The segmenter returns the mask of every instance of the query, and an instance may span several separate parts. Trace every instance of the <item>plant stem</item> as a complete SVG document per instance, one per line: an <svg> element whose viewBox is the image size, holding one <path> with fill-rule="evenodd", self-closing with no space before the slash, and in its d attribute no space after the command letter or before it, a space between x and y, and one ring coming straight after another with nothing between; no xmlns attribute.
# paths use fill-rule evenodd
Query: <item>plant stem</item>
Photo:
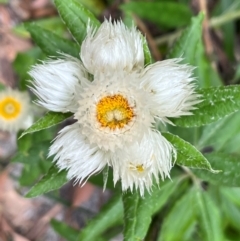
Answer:
<svg viewBox="0 0 240 241"><path fill-rule="evenodd" d="M240 10L238 11L232 11L223 15L222 15L218 17L214 17L210 19L210 26L214 28L214 27L218 27L224 24L234 20L240 18Z"/></svg>
<svg viewBox="0 0 240 241"><path fill-rule="evenodd" d="M237 19L240 18L240 10L236 11L232 11L217 17L214 17L209 20L209 26L213 28L218 27L229 22ZM161 45L166 43L169 42L171 43L172 42L182 34L183 29L179 29L174 32L169 34L167 34L165 35L155 39L157 45Z"/></svg>

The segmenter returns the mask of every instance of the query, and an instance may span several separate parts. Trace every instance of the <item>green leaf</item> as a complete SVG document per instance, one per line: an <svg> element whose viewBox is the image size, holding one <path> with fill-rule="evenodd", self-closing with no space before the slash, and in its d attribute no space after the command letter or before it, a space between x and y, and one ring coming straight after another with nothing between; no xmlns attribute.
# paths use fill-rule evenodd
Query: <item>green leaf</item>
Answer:
<svg viewBox="0 0 240 241"><path fill-rule="evenodd" d="M130 28L134 25L136 25L136 24L133 18L131 11L125 11L123 8L123 18L122 20L125 26L128 26L126 27Z"/></svg>
<svg viewBox="0 0 240 241"><path fill-rule="evenodd" d="M76 241L76 238L79 232L79 231L71 227L64 223L53 219L52 221L51 219L51 226L54 230L56 232L61 236L67 240L68 241Z"/></svg>
<svg viewBox="0 0 240 241"><path fill-rule="evenodd" d="M148 20L159 25L160 27L171 28L180 27L186 25L190 22L191 15L192 15L189 7L184 4L176 3L171 1L167 2L148 2L139 1L135 2L129 2L125 4L121 5L121 8L126 11L131 11L136 14L140 17Z"/></svg>
<svg viewBox="0 0 240 241"><path fill-rule="evenodd" d="M109 228L114 226L117 224L121 223L123 218L123 207L121 197L122 196L118 195L115 197L103 207L101 211L97 215L97 216L90 220L86 227L81 230L80 235L79 235L77 240L82 241L94 241L98 240L98 237Z"/></svg>
<svg viewBox="0 0 240 241"><path fill-rule="evenodd" d="M61 53L65 53L73 56L77 58L79 58L79 54L80 50L79 51L79 46L73 43L69 40L65 39L62 38L50 31L42 28L34 23L27 23L26 22L25 27L30 33L32 38L45 54L51 56L62 56Z"/></svg>
<svg viewBox="0 0 240 241"><path fill-rule="evenodd" d="M179 57L183 58L182 62L185 63L190 64L194 66L199 66L195 70L194 76L196 76L200 87L205 88L213 86L217 86L222 85L222 82L216 71L212 67L210 62L207 58L205 54L204 47L202 39L202 23L204 16L201 12L197 17L192 18L191 24L188 28L184 30L180 38L176 42L173 48L168 56L170 58L179 58Z"/></svg>
<svg viewBox="0 0 240 241"><path fill-rule="evenodd" d="M225 222L228 221L237 229L239 230L240 228L240 211L238 207L227 197L224 194L220 193L221 201L221 209L225 215L226 217ZM221 189L220 190L221 192Z"/></svg>
<svg viewBox="0 0 240 241"><path fill-rule="evenodd" d="M28 72L32 66L33 65L39 60L44 58L44 56L41 50L37 47L31 49L26 52L22 53L18 53L17 56L14 61L13 64L14 71L17 73L19 79L18 86L20 89L21 90L26 90L28 89L29 81L31 78L28 73Z"/></svg>
<svg viewBox="0 0 240 241"><path fill-rule="evenodd" d="M205 53L204 45L202 40L200 40L197 46L196 53L195 51L196 57L196 62L191 64L198 67L195 69L195 73L196 79L198 83L201 88L208 88L214 86L222 86L223 84L221 79L219 75L216 71L212 66L210 62Z"/></svg>
<svg viewBox="0 0 240 241"><path fill-rule="evenodd" d="M43 142L37 143L36 145L32 145L29 149L29 143L26 143L26 147L25 145L24 147L22 143L22 151L17 152L17 154L13 157L11 161L14 162L27 163L36 162L40 160L42 161L46 160L47 152L48 154L49 145L50 145L49 141L45 141ZM33 142L33 140L31 139L29 140ZM27 140L26 140L27 142L29 141Z"/></svg>
<svg viewBox="0 0 240 241"><path fill-rule="evenodd" d="M76 41L80 46L86 35L86 29L89 22L91 26L96 27L96 28L100 26L99 22L90 11L89 11L82 5L76 0L55 0L55 4L62 19L68 28L72 35Z"/></svg>
<svg viewBox="0 0 240 241"><path fill-rule="evenodd" d="M202 23L204 16L201 12L198 16L192 18L190 26L183 31L180 38L176 41L173 47L168 55L168 58L180 58L184 59L180 62L184 63L189 64L193 66L198 66L199 62L199 56L201 55L202 37ZM168 126L168 130L173 133L174 133L183 137L190 142L196 144L196 136L198 136L201 131L198 127L198 129L194 128L190 129L184 129L177 126ZM205 87L205 79L202 79L203 75L201 70L206 71L201 67L200 69L196 67L195 71L194 76L198 76L197 80L199 80L199 85ZM172 120L175 121L175 119Z"/></svg>
<svg viewBox="0 0 240 241"><path fill-rule="evenodd" d="M236 67L234 76L231 82L231 83L235 83L233 84L238 83L239 83L240 77L240 65L239 63Z"/></svg>
<svg viewBox="0 0 240 241"><path fill-rule="evenodd" d="M18 150L17 155L19 152L23 152L23 153L28 151L32 145L33 144L33 140L32 135L27 135L20 139L19 140L19 136L23 133L21 132L19 132L17 136L17 144Z"/></svg>
<svg viewBox="0 0 240 241"><path fill-rule="evenodd" d="M98 174L96 175L92 175L88 180L89 182L102 188L103 188L104 184L105 184L104 179L104 172L106 171L107 179L106 188L113 189L117 187L117 185L115 186L113 182L113 173L112 169L106 170L106 167L105 169Z"/></svg>
<svg viewBox="0 0 240 241"><path fill-rule="evenodd" d="M210 148L217 152L221 151L229 153L239 153L240 155L239 141L240 143L240 127L239 123L240 117L240 111L237 112L218 121L209 125L205 126L204 130L201 137L198 142L198 146L199 150L205 148L203 147Z"/></svg>
<svg viewBox="0 0 240 241"><path fill-rule="evenodd" d="M31 162L25 163L24 163L21 175L18 180L20 185L23 186L32 186L38 179L39 181L39 177L46 173L51 166L52 165L51 162L45 159L44 160L36 159L31 159ZM28 160L30 160L29 158Z"/></svg>
<svg viewBox="0 0 240 241"><path fill-rule="evenodd" d="M35 181L39 179L39 176L46 173L52 164L51 165L51 160L47 160L47 155L50 143L49 142L51 141L45 141L46 136L41 136L43 141L39 141L37 137L30 135L26 136L20 140L18 140L18 149L19 149L15 156L10 160L13 162L19 162L23 164L23 168L19 180L20 185L27 186L31 186Z"/></svg>
<svg viewBox="0 0 240 241"><path fill-rule="evenodd" d="M27 193L25 197L30 198L38 196L53 190L58 189L68 182L67 178L66 177L66 170L59 171L59 170L54 164L49 170L47 174L43 176L41 180L31 188L29 192Z"/></svg>
<svg viewBox="0 0 240 241"><path fill-rule="evenodd" d="M97 15L101 14L105 9L106 8L105 3L103 0L79 0L79 2L80 2L85 6L92 12Z"/></svg>
<svg viewBox="0 0 240 241"><path fill-rule="evenodd" d="M171 210L165 218L160 231L160 235L158 239L158 241L178 241L187 240L196 223L197 216L196 207L196 190L192 189L182 196L180 200L177 201Z"/></svg>
<svg viewBox="0 0 240 241"><path fill-rule="evenodd" d="M214 173L217 173L218 171L212 169L212 168L210 164L207 159L203 156L201 152L200 152L193 146L179 137L170 133L162 133L163 136L173 145L177 152L177 157L176 164L189 167L192 168L201 169L205 169Z"/></svg>
<svg viewBox="0 0 240 241"><path fill-rule="evenodd" d="M152 58L151 53L149 49L147 41L145 37L143 37L143 44L144 58L144 62L145 66L146 66L152 63Z"/></svg>
<svg viewBox="0 0 240 241"><path fill-rule="evenodd" d="M62 122L73 115L72 113L64 113L52 112L48 112L45 116L41 118L30 127L22 133L22 135L18 138L22 138L25 135L31 133L32 133L45 129L49 128Z"/></svg>
<svg viewBox="0 0 240 241"><path fill-rule="evenodd" d="M177 58L181 57L184 59L183 62L186 63L193 65L196 65L197 61L198 61L196 53L196 50L198 50L197 45L201 42L202 32L202 22L204 17L204 13L200 13L197 17L193 17L191 23L191 24L182 34L175 44L173 49L169 52L168 58Z"/></svg>
<svg viewBox="0 0 240 241"><path fill-rule="evenodd" d="M239 110L240 108L240 86L236 85L220 87L215 87L203 89L198 90L198 92L201 96L202 102L196 105L195 104L196 109L192 111L192 115L186 116L179 118L175 119L171 118L171 120L175 125L183 127L194 127L201 126L212 123Z"/></svg>
<svg viewBox="0 0 240 241"><path fill-rule="evenodd" d="M240 188L238 187L231 187L233 188L225 187L221 187L221 189L220 190L223 195L232 202L239 207L240 207Z"/></svg>
<svg viewBox="0 0 240 241"><path fill-rule="evenodd" d="M47 154L49 150L50 142L56 135L56 128L54 127L49 129L27 135L22 138L17 140L18 151L15 155L11 160L13 162L19 162L23 164L23 168L19 180L20 185L27 186L32 186L42 175L46 173L52 164L52 158L47 158Z"/></svg>
<svg viewBox="0 0 240 241"><path fill-rule="evenodd" d="M214 168L222 170L223 171L217 174L213 174L208 172L204 172L199 170L194 171L195 174L202 179L217 185L238 186L239 188L240 184L240 178L239 174L240 162L239 163L240 156L236 156L228 154L220 153L210 153L212 154L207 154L205 155L213 167Z"/></svg>
<svg viewBox="0 0 240 241"><path fill-rule="evenodd" d="M53 16L49 18L42 18L34 19L34 23L38 26L44 29L51 31L60 36L65 36L67 31L66 27L59 16ZM12 31L17 35L23 38L29 38L30 36L29 32L26 30L25 25L26 24L32 23L33 21L31 18L30 20L23 23L24 22L21 22L12 28Z"/></svg>
<svg viewBox="0 0 240 241"><path fill-rule="evenodd" d="M55 138L57 130L56 126L51 127L51 128L40 131L42 132L37 132L26 135L20 139L19 138L21 135L23 131L18 133L17 139L18 153L21 152L23 153L28 152L29 148L34 149L40 150L40 146L43 145L41 144L46 145L43 143L47 143L46 148L47 149L48 149L50 145L50 141L51 141Z"/></svg>
<svg viewBox="0 0 240 241"><path fill-rule="evenodd" d="M207 192L201 191L199 190L197 194L196 202L198 206L195 208L199 210L199 221L200 229L202 230L204 237L202 237L202 240L207 241L224 241L224 240L221 223L221 218L219 210L214 202Z"/></svg>
<svg viewBox="0 0 240 241"><path fill-rule="evenodd" d="M229 61L234 61L235 57L234 56L234 41L231 41L236 38L235 24L234 21L228 21L228 22L222 25L221 27L221 31L223 35L223 40L222 38L223 44L223 48L226 55L227 53ZM220 4L222 12L218 14L221 16L216 16L215 19L220 18L224 16L224 14L231 14L235 12L238 12L239 8L239 3L232 1L221 0L219 6Z"/></svg>
<svg viewBox="0 0 240 241"><path fill-rule="evenodd" d="M140 196L137 192L132 193L128 191L128 192L123 194L124 214L124 240L128 241L143 240L146 235L152 219L152 215L153 215L158 211L166 204L168 200L175 192L179 188L180 180L175 179L175 180L167 182L167 181L164 182L162 187L160 188L156 185L154 186L151 194L145 192L144 198Z"/></svg>

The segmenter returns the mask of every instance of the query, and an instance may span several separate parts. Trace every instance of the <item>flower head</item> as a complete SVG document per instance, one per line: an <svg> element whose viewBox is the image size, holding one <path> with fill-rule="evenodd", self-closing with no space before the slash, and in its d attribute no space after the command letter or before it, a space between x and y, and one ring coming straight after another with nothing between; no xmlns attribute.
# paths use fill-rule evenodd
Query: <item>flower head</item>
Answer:
<svg viewBox="0 0 240 241"><path fill-rule="evenodd" d="M66 55L60 60L50 60L41 65L34 66L30 73L34 80L32 89L39 98L38 103L51 111L72 112L76 121L73 125L65 127L59 134L50 148L50 155L55 155L54 160L60 169L68 169L68 179L74 178L81 183L95 173L99 172L107 165L113 168L114 182L121 181L123 190L138 188L143 196L145 188L150 191L154 178L158 183L160 175L162 179L169 176L176 155L174 147L154 128L154 122L158 120L171 123L168 118L191 114L194 104L199 103L198 96L194 91L195 87L191 76L193 68L187 65L178 64L182 59L172 59L155 63L144 68L143 39L141 35L135 28L127 29L121 21L112 23L106 19L97 31L88 26L87 35L82 45L80 55L82 61Z"/></svg>
<svg viewBox="0 0 240 241"><path fill-rule="evenodd" d="M106 20L102 24L98 30L96 30L89 26L87 32L86 38L82 44L80 56L85 66L89 73L94 74L109 71L109 69L123 71L131 71L134 69L143 68L144 64L144 55L143 51L142 42L143 38L140 32L136 31L135 26L129 29L120 21L112 23Z"/></svg>
<svg viewBox="0 0 240 241"><path fill-rule="evenodd" d="M8 89L4 90L0 92L0 129L4 131L17 131L20 129L24 129L30 126L32 121L31 122L31 118L29 114L30 104L30 100L28 94L24 92L22 92L8 88Z"/></svg>

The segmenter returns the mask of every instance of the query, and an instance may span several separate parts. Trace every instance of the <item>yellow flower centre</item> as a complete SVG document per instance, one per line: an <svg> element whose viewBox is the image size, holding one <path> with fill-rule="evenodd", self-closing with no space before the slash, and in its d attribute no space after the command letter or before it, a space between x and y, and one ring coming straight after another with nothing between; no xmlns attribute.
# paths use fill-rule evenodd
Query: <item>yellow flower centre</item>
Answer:
<svg viewBox="0 0 240 241"><path fill-rule="evenodd" d="M138 171L136 172L142 173L144 171L144 167L143 164L139 165L136 165L136 166L131 163L130 165L130 169L134 171Z"/></svg>
<svg viewBox="0 0 240 241"><path fill-rule="evenodd" d="M136 169L138 172L143 172L144 170L144 169L143 165L138 165L137 164Z"/></svg>
<svg viewBox="0 0 240 241"><path fill-rule="evenodd" d="M6 98L0 101L0 116L5 119L8 120L14 119L18 117L21 111L22 107L20 102L15 99L11 97L6 97Z"/></svg>
<svg viewBox="0 0 240 241"><path fill-rule="evenodd" d="M116 94L114 95L104 97L97 103L96 108L96 115L97 119L101 125L103 127L107 127L111 129L111 130L115 130L117 128L121 129L122 128L126 125L132 120L134 116L134 112L132 107L130 106L128 100L120 94Z"/></svg>

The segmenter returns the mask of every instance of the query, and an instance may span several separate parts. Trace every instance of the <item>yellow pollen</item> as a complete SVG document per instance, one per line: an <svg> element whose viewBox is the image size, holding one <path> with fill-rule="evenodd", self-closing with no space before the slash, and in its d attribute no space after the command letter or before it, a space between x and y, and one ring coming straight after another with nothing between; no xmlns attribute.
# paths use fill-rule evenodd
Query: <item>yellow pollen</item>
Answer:
<svg viewBox="0 0 240 241"><path fill-rule="evenodd" d="M115 94L117 95L113 95L104 97L97 103L96 108L96 115L97 119L103 128L104 127L108 127L113 130L117 128L121 129L122 128L130 122L134 116L133 108L131 107L130 106L128 100L120 94Z"/></svg>
<svg viewBox="0 0 240 241"><path fill-rule="evenodd" d="M143 172L144 170L144 169L143 165L137 165L136 168L138 172Z"/></svg>
<svg viewBox="0 0 240 241"><path fill-rule="evenodd" d="M15 99L12 97L7 97L0 101L0 117L1 117L7 120L11 120L17 118L21 112L22 107L20 102Z"/></svg>
<svg viewBox="0 0 240 241"><path fill-rule="evenodd" d="M131 163L130 165L130 169L134 171L140 172L140 173L144 171L144 167L143 164L139 165L136 165L136 166Z"/></svg>

